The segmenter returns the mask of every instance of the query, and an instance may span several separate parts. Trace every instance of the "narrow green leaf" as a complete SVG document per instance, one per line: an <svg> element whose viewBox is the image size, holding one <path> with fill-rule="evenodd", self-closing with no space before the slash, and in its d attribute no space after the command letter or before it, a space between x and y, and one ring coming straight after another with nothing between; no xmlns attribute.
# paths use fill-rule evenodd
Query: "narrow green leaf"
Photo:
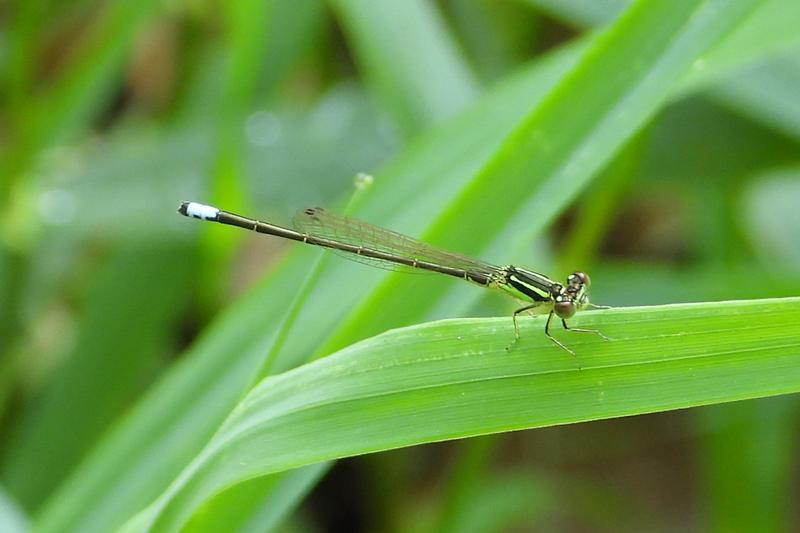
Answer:
<svg viewBox="0 0 800 533"><path fill-rule="evenodd" d="M518 350L506 351L512 332L509 318L448 320L391 331L357 344L331 356L263 381L243 400L209 445L150 510L155 531L177 529L199 503L226 487L250 478L326 460L423 443L492 433L692 407L800 391L800 298L777 299L617 309L582 314L576 322L579 327L599 328L613 340L606 343L595 336L557 332L577 353L583 368L579 370L574 359L550 343L541 331L544 317L525 321ZM140 516L136 523L140 526L150 520Z"/></svg>

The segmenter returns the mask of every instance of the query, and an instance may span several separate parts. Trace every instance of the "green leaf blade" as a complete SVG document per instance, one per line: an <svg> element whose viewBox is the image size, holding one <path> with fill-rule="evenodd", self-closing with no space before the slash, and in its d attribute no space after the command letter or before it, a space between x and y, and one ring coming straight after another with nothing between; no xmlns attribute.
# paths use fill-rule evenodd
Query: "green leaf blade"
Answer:
<svg viewBox="0 0 800 533"><path fill-rule="evenodd" d="M200 457L152 511L159 511L155 530L178 528L195 505L219 490L246 479L337 458L450 439L683 408L800 391L800 330L800 298L779 299L629 308L585 313L576 321L579 326L599 328L614 340L607 343L592 335L555 333L578 353L583 369L578 369L574 359L550 343L541 330L544 317L527 321L522 328L523 342L510 353L505 351L512 334L509 319L447 320L391 331L350 347L330 357L264 380L245 398Z"/></svg>

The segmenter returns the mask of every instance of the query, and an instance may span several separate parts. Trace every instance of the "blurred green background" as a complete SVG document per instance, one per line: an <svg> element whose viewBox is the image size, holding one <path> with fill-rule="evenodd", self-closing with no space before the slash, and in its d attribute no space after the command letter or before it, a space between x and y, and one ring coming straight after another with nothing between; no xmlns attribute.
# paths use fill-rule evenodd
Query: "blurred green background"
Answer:
<svg viewBox="0 0 800 533"><path fill-rule="evenodd" d="M561 65L626 6L624 0L380 0L271 0L156 2L34 0L6 3L0 36L2 80L0 187L0 529L86 530L116 528L157 495L204 442L252 378L287 369L357 339L337 331L346 311L386 274L332 257L304 305L324 312L302 311L282 350L267 363L252 363L271 347L273 328L261 338L212 325L243 320L235 305L248 298L263 300L265 323L277 328L317 254L283 242L187 220L174 213L180 200L202 201L285 225L297 209L315 204L343 210L358 172L374 173L377 183L359 197L358 217L417 236L438 216L457 207L458 191L448 180L456 157L465 176L475 175L513 125L542 95L491 123L469 118L513 98L514 81L536 71L549 88L566 70ZM592 273L594 302L616 306L798 295L800 279L800 7L792 0L762 2L709 57L696 59L693 78L678 81L668 103L555 212L542 232L512 240L507 234L479 254L488 261L526 263L559 279L577 267ZM692 529L786 531L799 528L798 399L792 396L422 446L346 460L312 474L281 505L254 499L236 529L304 531L448 531ZM459 285L458 299L446 293L427 309L384 309L357 337L431 318L508 315L514 303ZM151 487L110 465L149 445L148 465L165 476ZM213 506L194 515L189 529L213 530L230 524ZM208 427L184 441L180 429L194 417L208 417ZM504 220L509 214L492 206L475 214L475 220ZM465 153L439 157L444 138ZM160 471L158 456L174 453L174 463ZM613 82L617 65L611 65L597 86ZM230 403L216 403L230 375L239 381L222 392ZM153 411L172 413L144 429ZM114 493L118 508L100 498ZM427 175L414 175L422 159Z"/></svg>

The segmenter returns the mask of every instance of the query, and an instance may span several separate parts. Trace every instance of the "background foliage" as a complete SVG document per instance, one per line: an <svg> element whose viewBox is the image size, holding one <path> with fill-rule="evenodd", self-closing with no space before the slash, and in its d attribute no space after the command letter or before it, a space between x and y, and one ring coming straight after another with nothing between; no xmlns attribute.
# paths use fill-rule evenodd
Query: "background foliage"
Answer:
<svg viewBox="0 0 800 533"><path fill-rule="evenodd" d="M1 31L2 134L0 163L0 531L210 530L419 530L488 531L521 528L784 530L797 529L797 396L775 396L800 390L800 257L800 32L800 4L791 0L588 1L506 0L151 2L11 1ZM542 321L525 320L520 351L506 354L513 303L455 281L375 270L312 250L184 219L173 211L188 198L288 224L296 208L321 204L492 262L529 265L560 278L577 267L592 272L594 301L622 308L580 315L578 323L603 329L614 341L563 337L579 354L581 368L541 337ZM352 178L358 171L375 174L375 185L352 196ZM599 420L686 407L697 409L604 421ZM499 434L415 447L408 446L491 433ZM701 305L630 307L688 302Z"/></svg>

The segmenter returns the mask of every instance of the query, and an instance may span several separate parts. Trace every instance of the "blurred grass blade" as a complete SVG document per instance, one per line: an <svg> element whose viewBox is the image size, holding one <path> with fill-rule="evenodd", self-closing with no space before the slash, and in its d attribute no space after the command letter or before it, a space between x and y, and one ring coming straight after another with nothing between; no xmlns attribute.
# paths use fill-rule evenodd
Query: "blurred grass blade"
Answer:
<svg viewBox="0 0 800 533"><path fill-rule="evenodd" d="M0 531L7 533L23 533L29 530L29 524L27 518L22 510L10 496L2 485L0 485Z"/></svg>
<svg viewBox="0 0 800 533"><path fill-rule="evenodd" d="M446 533L490 533L502 531L538 530L540 524L552 524L552 516L557 516L564 505L563 495L558 484L558 478L552 479L533 471L518 469L500 476L488 471L467 497L453 520L443 528L432 528L427 531ZM569 505L575 514L580 516L582 511L580 501L569 499ZM580 484L577 480L573 480L570 486L574 487ZM598 495L593 495L596 501L603 498ZM588 519L583 523L591 523Z"/></svg>
<svg viewBox="0 0 800 533"><path fill-rule="evenodd" d="M698 411L696 421L702 426L705 437L701 446L701 470L704 474L703 495L709 500L703 506L708 522L703 528L710 531L789 531L793 507L787 495L791 494L793 482L792 473L796 471L796 453L798 442L796 427L800 406L797 396L783 398L716 406Z"/></svg>
<svg viewBox="0 0 800 533"><path fill-rule="evenodd" d="M545 23L534 10L527 6L512 2L499 3L494 0L447 0L443 3L451 16L454 29L481 80L496 80L508 74L528 60L532 44L537 43L543 36L542 27Z"/></svg>
<svg viewBox="0 0 800 533"><path fill-rule="evenodd" d="M226 487L251 478L325 460L462 437L662 411L800 391L800 298L788 298L618 309L585 313L576 321L580 327L599 328L613 340L609 342L560 331L556 333L579 354L582 370L542 334L544 316L525 321L519 350L505 351L513 331L508 318L447 320L391 331L349 347L334 355L262 381L237 407L203 452L162 497L136 523L141 525L153 519L154 530L177 530L198 504Z"/></svg>
<svg viewBox="0 0 800 533"><path fill-rule="evenodd" d="M248 113L252 109L261 75L261 65L265 62L267 37L262 28L269 25L275 2L271 0L244 0L225 4L224 11L229 48L221 97L217 103L217 150L210 196L217 204L232 206L231 209L240 209L242 205L243 187L240 181L245 174L243 149L246 145L243 124ZM230 242L233 237L220 236L216 238Z"/></svg>
<svg viewBox="0 0 800 533"><path fill-rule="evenodd" d="M435 531L446 532L457 532L466 530L461 518L469 513L468 508L475 505L475 501L482 499L475 493L483 493L482 480L486 477L491 457L497 453L498 445L501 439L494 435L460 441L458 444L459 452L453 465L452 470L444 486L440 515L436 521Z"/></svg>
<svg viewBox="0 0 800 533"><path fill-rule="evenodd" d="M237 485L208 502L182 530L187 532L220 531L236 531L240 533L269 531L277 527L298 505L324 474L329 470L331 463L324 462L273 475L260 477Z"/></svg>
<svg viewBox="0 0 800 533"><path fill-rule="evenodd" d="M366 78L370 82L401 131L409 134L422 130L459 112L478 96L478 84L456 45L434 3L429 0L407 0L400 2L392 0L335 0L332 4L342 21L356 55L359 59Z"/></svg>
<svg viewBox="0 0 800 533"><path fill-rule="evenodd" d="M157 496L203 446L246 391L263 358L284 309L284 302L289 301L305 271L282 265L266 283L256 288L202 336L180 363L156 385L147 394L114 431L102 439L74 476L68 478L35 519L38 531L106 531L116 529L126 519ZM299 263L307 262L307 255L300 258Z"/></svg>
<svg viewBox="0 0 800 533"><path fill-rule="evenodd" d="M710 92L715 99L744 114L797 138L800 133L796 97L798 63L796 59L800 45L800 3L793 0L767 0L738 28L716 46L696 66L684 90L697 90L717 80ZM580 28L585 28L603 23L606 17L624 5L624 0L606 0L611 6L592 0L571 0L567 2L555 2L551 0L528 0L554 15ZM763 59L777 53L779 57L768 62ZM730 77L731 71L746 66Z"/></svg>
<svg viewBox="0 0 800 533"><path fill-rule="evenodd" d="M254 89L247 77L254 75L257 84L254 101L258 104L270 104L280 91L281 84L307 61L310 55L317 53L322 44L326 20L326 7L324 3L310 2L298 3L294 0L270 0L261 3L242 27L236 27L236 8L240 6L225 5L229 23L223 47L217 40L210 40L202 46L197 58L193 60L192 74L188 77L182 98L175 113L179 121L191 125L198 121L204 121L210 117L219 119L220 109L209 102L220 102L219 106L229 107L222 99L224 94L234 94L238 89L232 86L231 77L243 79L248 84L241 88L245 94ZM235 61L239 71L253 64L256 72L242 72L233 76L232 54L240 56ZM253 35L250 31L251 24L255 24L257 33ZM219 76L227 66L229 76ZM240 49L246 45L254 46L253 50ZM245 112L253 112L252 101Z"/></svg>
<svg viewBox="0 0 800 533"><path fill-rule="evenodd" d="M800 141L800 99L797 94L800 89L800 46L792 52L746 69L731 80L724 80L709 89L715 99L738 113L751 118L785 134L796 141ZM800 27L800 17L797 26Z"/></svg>
<svg viewBox="0 0 800 533"><path fill-rule="evenodd" d="M800 272L800 246L787 246L786 243L800 243L800 212L796 208L800 199L800 166L796 165L771 170L755 177L754 182L745 193L742 206L749 239L761 262L775 268L777 272Z"/></svg>
<svg viewBox="0 0 800 533"><path fill-rule="evenodd" d="M138 30L164 5L160 1L150 0L134 3L121 0L104 3L101 13L85 33L71 56L71 60L60 75L45 93L33 95L18 108L13 109L12 123L19 136L16 145L8 153L14 155L6 160L3 169L7 179L0 179L0 205L4 204L12 180L29 165L38 152L54 144L68 140L73 135L86 128L87 124L108 104L111 93L114 89L127 52Z"/></svg>
<svg viewBox="0 0 800 533"><path fill-rule="evenodd" d="M610 22L629 4L629 0L524 0L524 1L541 9L564 22L578 28L602 25Z"/></svg>
<svg viewBox="0 0 800 533"><path fill-rule="evenodd" d="M263 28L270 26L275 0L242 0L224 4L223 12L228 46L221 96L217 101L215 150L208 196L214 204L227 206L234 211L245 207L244 200L247 196L242 181L247 174L245 151L248 145L245 136L245 119L253 106L263 65L268 52L266 46L267 38ZM219 280L218 271L223 270L227 260L241 236L235 233L212 232L208 227L202 227L202 234L205 251L201 286L204 290L203 299L207 301L216 301L222 290L214 280Z"/></svg>
<svg viewBox="0 0 800 533"><path fill-rule="evenodd" d="M168 246L123 245L97 273L82 314L75 346L46 389L19 407L13 424L9 424L6 449L0 465L5 482L27 508L37 508L76 465L89 447L112 423L155 377L171 344L170 334L190 292L191 249L172 243ZM53 449L54 435L70 435ZM29 476L36 468L48 471L48 476Z"/></svg>
<svg viewBox="0 0 800 533"><path fill-rule="evenodd" d="M16 352L16 344L20 342L23 318L20 310L24 285L22 281L25 277L26 267L26 261L20 254L0 245L0 298L4 302L0 309L0 339L4 339L0 344L0 419L5 415L21 366L20 356Z"/></svg>
<svg viewBox="0 0 800 533"><path fill-rule="evenodd" d="M619 152L616 158L609 164L587 192L585 199L575 213L575 221L572 231L561 240L561 248L557 271L568 272L580 264L584 270L589 270L614 218L614 214L620 210L624 193L628 191L635 176L641 175L641 165L649 136L646 128Z"/></svg>
<svg viewBox="0 0 800 533"><path fill-rule="evenodd" d="M793 0L765 0L745 21L706 55L697 65L693 74L697 78L686 87L691 90L707 85L711 82L718 81L736 73L737 68L758 63L770 55L781 54L797 48L800 44L800 33L796 30L800 22L800 3Z"/></svg>

